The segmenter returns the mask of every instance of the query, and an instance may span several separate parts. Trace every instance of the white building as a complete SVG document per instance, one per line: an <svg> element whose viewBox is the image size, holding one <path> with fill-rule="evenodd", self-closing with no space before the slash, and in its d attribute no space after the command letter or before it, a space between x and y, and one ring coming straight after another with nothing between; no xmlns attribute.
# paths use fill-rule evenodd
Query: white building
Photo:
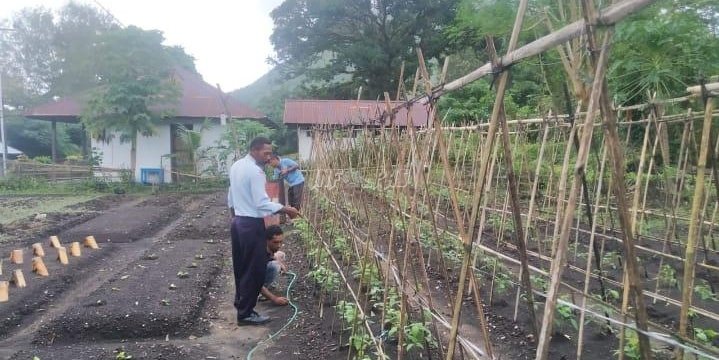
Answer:
<svg viewBox="0 0 719 360"><path fill-rule="evenodd" d="M190 130L201 131L201 149L216 146L224 132L228 121L245 121L250 120L259 121L267 125L273 126L266 116L234 99L206 82L197 74L178 68L174 72L175 79L183 92L174 112L175 116L167 119L156 128L152 136L137 135L136 164L134 171L136 181L157 182L161 178L165 183L184 175L192 173L194 165L190 163L188 148L182 138L180 128L184 127ZM110 169L129 170L131 166L131 145L129 141L123 142L118 134L105 134L104 139L91 139L90 147L101 156L101 167ZM56 101L44 104L29 110L25 115L30 118L51 121L54 129L56 122L78 123L85 101L80 98L67 97ZM57 157L53 151L53 160L58 161Z"/></svg>
<svg viewBox="0 0 719 360"><path fill-rule="evenodd" d="M359 131L369 128L377 128L390 125L389 116L383 116L386 110L385 102L359 100L286 100L283 119L284 124L297 129L299 159L306 162L311 161L321 145L325 148L333 146L343 147L351 144ZM402 128L411 123L416 127L423 127L428 125L428 108L425 104L415 103L410 108L402 107L393 117L394 125ZM315 131L330 130L339 132L340 136L315 136ZM391 102L390 107L402 106L402 102ZM315 143L318 139L322 139L322 144Z"/></svg>

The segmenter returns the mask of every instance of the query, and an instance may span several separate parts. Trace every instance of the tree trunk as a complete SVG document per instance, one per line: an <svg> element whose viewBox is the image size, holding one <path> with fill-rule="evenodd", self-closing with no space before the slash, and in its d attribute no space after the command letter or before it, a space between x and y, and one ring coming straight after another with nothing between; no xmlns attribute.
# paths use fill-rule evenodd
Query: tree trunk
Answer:
<svg viewBox="0 0 719 360"><path fill-rule="evenodd" d="M131 139L131 153L130 155L131 157L130 162L131 160L130 168L131 166L130 172L131 170L131 182L136 182L136 164L137 142L137 137L138 133L136 129L132 132Z"/></svg>

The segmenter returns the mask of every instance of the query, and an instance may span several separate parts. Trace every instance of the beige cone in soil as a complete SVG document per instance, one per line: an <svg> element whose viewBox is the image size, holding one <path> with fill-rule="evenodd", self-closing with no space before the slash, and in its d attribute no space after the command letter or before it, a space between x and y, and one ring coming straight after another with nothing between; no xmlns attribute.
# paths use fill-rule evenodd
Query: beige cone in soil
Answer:
<svg viewBox="0 0 719 360"><path fill-rule="evenodd" d="M50 236L50 246L55 248L59 248L62 247L60 243L59 238L56 236Z"/></svg>
<svg viewBox="0 0 719 360"><path fill-rule="evenodd" d="M94 237L95 236L87 236L84 241L84 246L93 249L99 249L99 247Z"/></svg>
<svg viewBox="0 0 719 360"><path fill-rule="evenodd" d="M32 271L36 273L37 275L42 276L49 276L49 273L46 267L42 258L42 257L37 256L32 259Z"/></svg>
<svg viewBox="0 0 719 360"><path fill-rule="evenodd" d="M32 245L33 253L36 256L44 257L45 255L45 253L41 243L35 243Z"/></svg>
<svg viewBox="0 0 719 360"><path fill-rule="evenodd" d="M10 258L11 263L16 264L23 264L23 250L21 249L18 249L11 251Z"/></svg>
<svg viewBox="0 0 719 360"><path fill-rule="evenodd" d="M81 250L80 243L78 242L72 242L70 248L70 252L71 256L78 257L82 256L81 255Z"/></svg>
<svg viewBox="0 0 719 360"><path fill-rule="evenodd" d="M57 248L58 255L57 258L61 264L66 265L69 263L67 253L67 251L65 247L61 247Z"/></svg>
<svg viewBox="0 0 719 360"><path fill-rule="evenodd" d="M21 269L15 269L13 273L13 280L12 280L16 287L21 288L27 287L24 275Z"/></svg>
<svg viewBox="0 0 719 360"><path fill-rule="evenodd" d="M7 302L9 299L9 282L7 281L0 281L0 302Z"/></svg>

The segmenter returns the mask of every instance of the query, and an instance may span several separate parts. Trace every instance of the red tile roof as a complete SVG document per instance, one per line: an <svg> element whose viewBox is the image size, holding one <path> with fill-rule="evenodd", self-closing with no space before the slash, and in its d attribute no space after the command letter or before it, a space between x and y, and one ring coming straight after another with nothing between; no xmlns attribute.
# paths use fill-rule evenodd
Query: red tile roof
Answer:
<svg viewBox="0 0 719 360"><path fill-rule="evenodd" d="M336 100L286 100L283 120L285 124L308 125L319 125L323 124L334 125L382 125L379 121L386 108L385 103L376 101ZM411 106L411 112L406 108L400 109L395 116L395 123L399 126L406 126L410 121L416 126L426 126L428 118L428 107L424 104L416 103ZM391 102L392 108L404 103L401 102ZM389 125L389 119L385 118L384 124Z"/></svg>
<svg viewBox="0 0 719 360"><path fill-rule="evenodd" d="M183 91L174 115L176 117L199 118L218 118L221 114L226 112L223 103L223 99L232 118L259 119L267 118L265 115L251 108L206 82L198 75L177 67L173 75ZM49 119L71 121L76 121L82 112L87 95L78 95L64 98L37 106L26 111L25 116L37 119Z"/></svg>

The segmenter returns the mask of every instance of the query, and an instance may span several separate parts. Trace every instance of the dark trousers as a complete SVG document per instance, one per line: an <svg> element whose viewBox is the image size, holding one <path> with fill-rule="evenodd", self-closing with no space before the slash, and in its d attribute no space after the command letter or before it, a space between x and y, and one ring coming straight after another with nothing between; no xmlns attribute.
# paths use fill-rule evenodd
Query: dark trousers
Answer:
<svg viewBox="0 0 719 360"><path fill-rule="evenodd" d="M289 187L288 194L289 205L299 210L301 209L301 203L303 194L304 182L299 184Z"/></svg>
<svg viewBox="0 0 719 360"><path fill-rule="evenodd" d="M233 267L235 283L235 294L234 305L237 310L238 319L246 317L252 313L264 282L268 258L267 252L264 220L260 218L252 218L235 216L232 222L231 230Z"/></svg>

